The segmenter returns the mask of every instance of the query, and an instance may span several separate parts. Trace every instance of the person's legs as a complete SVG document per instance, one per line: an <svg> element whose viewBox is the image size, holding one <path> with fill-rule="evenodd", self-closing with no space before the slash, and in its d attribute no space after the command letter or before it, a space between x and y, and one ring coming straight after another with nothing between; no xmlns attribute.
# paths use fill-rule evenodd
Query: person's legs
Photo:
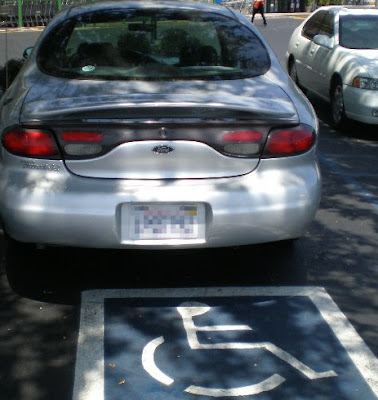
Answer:
<svg viewBox="0 0 378 400"><path fill-rule="evenodd" d="M262 17L264 25L267 25L267 23L264 13L264 9L262 5L260 8L260 13Z"/></svg>
<svg viewBox="0 0 378 400"><path fill-rule="evenodd" d="M251 21L253 23L255 15L257 12L258 11L254 8L253 7Z"/></svg>

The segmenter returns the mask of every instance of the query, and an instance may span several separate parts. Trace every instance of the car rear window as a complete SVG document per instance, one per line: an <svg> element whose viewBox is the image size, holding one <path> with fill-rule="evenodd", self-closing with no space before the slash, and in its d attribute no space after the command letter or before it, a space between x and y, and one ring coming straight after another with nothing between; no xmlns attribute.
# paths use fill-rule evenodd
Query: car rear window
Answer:
<svg viewBox="0 0 378 400"><path fill-rule="evenodd" d="M205 80L222 79L237 79L264 74L270 68L270 59L266 48L257 36L247 27L233 19L224 17L214 13L187 10L178 12L173 10L135 10L114 9L86 13L67 19L54 28L42 42L37 55L38 67L47 74L62 77L85 79L125 80L129 79L160 80L201 79Z"/></svg>
<svg viewBox="0 0 378 400"><path fill-rule="evenodd" d="M356 49L378 49L378 15L366 15L360 16L354 15L340 16L340 45L347 48Z"/></svg>

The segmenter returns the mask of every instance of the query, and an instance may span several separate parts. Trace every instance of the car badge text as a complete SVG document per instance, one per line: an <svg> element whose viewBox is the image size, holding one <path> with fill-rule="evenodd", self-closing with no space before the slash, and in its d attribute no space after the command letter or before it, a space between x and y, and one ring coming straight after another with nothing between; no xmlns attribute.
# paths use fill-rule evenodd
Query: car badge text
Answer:
<svg viewBox="0 0 378 400"><path fill-rule="evenodd" d="M30 162L22 161L21 163L23 168L25 169L40 170L49 171L53 171L55 172L60 171L61 167L61 166L54 163L42 163Z"/></svg>

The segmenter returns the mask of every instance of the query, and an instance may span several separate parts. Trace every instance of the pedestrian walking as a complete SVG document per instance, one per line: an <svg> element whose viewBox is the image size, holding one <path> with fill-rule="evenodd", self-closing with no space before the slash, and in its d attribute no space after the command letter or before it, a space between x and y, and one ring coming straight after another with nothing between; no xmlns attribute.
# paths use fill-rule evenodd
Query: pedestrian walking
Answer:
<svg viewBox="0 0 378 400"><path fill-rule="evenodd" d="M265 3L264 0L254 0L253 8L252 13L251 21L252 23L254 22L254 18L257 13L260 13L262 17L264 25L267 25L267 22L264 13L264 7Z"/></svg>

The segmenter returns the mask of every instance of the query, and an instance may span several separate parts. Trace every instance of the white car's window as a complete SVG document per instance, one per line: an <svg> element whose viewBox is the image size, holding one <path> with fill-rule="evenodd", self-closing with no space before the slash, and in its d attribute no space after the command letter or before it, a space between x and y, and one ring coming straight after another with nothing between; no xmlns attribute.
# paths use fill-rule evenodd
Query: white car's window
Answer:
<svg viewBox="0 0 378 400"><path fill-rule="evenodd" d="M315 35L319 34L320 29L324 18L327 12L322 10L317 12L307 21L303 27L302 31L302 35L308 38L308 39L312 39Z"/></svg>
<svg viewBox="0 0 378 400"><path fill-rule="evenodd" d="M60 24L54 30L42 44L37 57L38 66L45 72L52 75L72 78L89 79L178 79L235 79L264 74L269 69L270 63L268 52L258 37L249 29L233 19L210 13L201 13L188 10L183 12L164 10L155 11L145 10L115 10L110 11L92 12L73 17Z"/></svg>
<svg viewBox="0 0 378 400"><path fill-rule="evenodd" d="M334 14L329 12L327 12L324 17L318 34L325 35L330 38L332 38L334 35Z"/></svg>
<svg viewBox="0 0 378 400"><path fill-rule="evenodd" d="M347 48L356 49L378 49L378 15L366 15L360 16L354 15L340 16L340 45Z"/></svg>

